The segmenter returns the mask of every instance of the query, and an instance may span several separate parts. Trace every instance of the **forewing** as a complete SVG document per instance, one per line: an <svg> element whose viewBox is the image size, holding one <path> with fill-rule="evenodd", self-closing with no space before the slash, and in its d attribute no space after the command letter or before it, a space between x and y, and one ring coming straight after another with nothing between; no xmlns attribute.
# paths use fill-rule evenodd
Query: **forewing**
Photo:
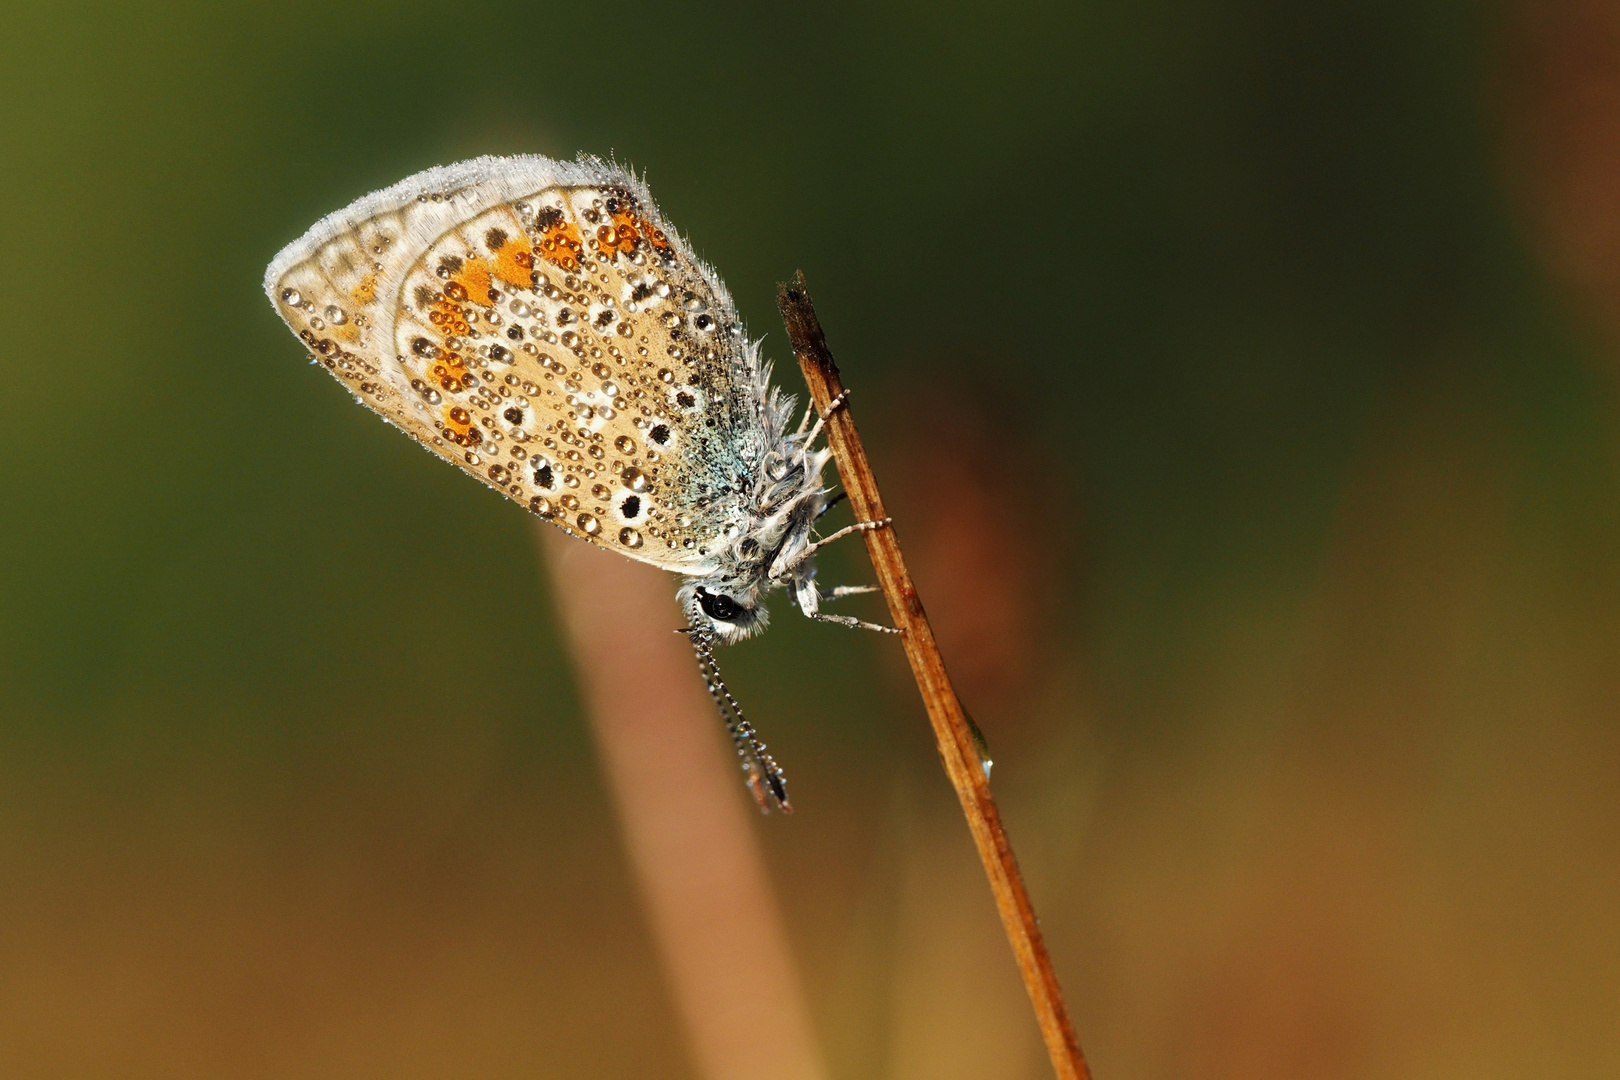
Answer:
<svg viewBox="0 0 1620 1080"><path fill-rule="evenodd" d="M771 424L763 373L722 284L663 220L637 177L593 158L570 164L522 157L485 158L419 174L323 220L272 262L265 281L270 300L317 360L365 404L434 452L573 535L667 569L698 575L713 571L718 550L743 519Z"/></svg>

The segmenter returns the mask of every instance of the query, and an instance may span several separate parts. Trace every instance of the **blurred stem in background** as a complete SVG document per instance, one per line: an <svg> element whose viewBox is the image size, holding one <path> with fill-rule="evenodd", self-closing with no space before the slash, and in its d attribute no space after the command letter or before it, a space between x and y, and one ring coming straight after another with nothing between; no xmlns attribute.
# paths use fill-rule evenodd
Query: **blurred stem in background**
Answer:
<svg viewBox="0 0 1620 1080"><path fill-rule="evenodd" d="M753 1080L764 1072L774 1080L825 1080L826 1072L812 1031L809 1010L756 837L739 770L697 674L689 645L672 630L682 625L670 575L579 542L543 524L536 526L543 560L556 585L554 591L595 742L649 922L698 1070L703 1080Z"/></svg>

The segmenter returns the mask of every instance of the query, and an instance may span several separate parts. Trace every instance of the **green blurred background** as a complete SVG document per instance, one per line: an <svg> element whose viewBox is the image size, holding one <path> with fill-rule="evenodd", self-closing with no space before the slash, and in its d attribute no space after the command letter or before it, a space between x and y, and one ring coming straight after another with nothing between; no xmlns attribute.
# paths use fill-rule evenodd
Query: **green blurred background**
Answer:
<svg viewBox="0 0 1620 1080"><path fill-rule="evenodd" d="M275 5L15 3L0 18L0 185L7 228L0 283L13 315L0 361L10 396L0 454L0 1074L10 1077L691 1076L615 833L523 514L356 408L290 337L259 291L267 259L321 215L421 168L483 153L609 151L645 170L664 211L719 269L780 364L773 283L805 269L965 698L996 748L996 782L1082 1036L1099 1078L1608 1077L1620 1073L1620 411L1620 17L1595 0L1494 5L1376 0L676 6L284 2ZM834 1075L854 1077L1041 1077L1047 1067L925 726L889 645L795 620L784 607L771 634L726 655L727 671L794 778L795 818L760 822ZM475 641L448 639L440 613L465 604L487 620ZM470 593L430 575L446 554L477 569ZM863 581L852 547L823 576ZM468 652L489 647L510 658L475 676Z"/></svg>

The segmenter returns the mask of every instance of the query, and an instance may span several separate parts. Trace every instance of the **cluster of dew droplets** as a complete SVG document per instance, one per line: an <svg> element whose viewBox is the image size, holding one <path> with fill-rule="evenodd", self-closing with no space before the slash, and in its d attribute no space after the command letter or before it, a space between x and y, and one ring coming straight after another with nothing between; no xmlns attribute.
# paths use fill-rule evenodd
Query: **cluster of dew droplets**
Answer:
<svg viewBox="0 0 1620 1080"><path fill-rule="evenodd" d="M636 550L651 541L706 557L691 514L669 511L649 485L682 488L683 432L715 425L698 370L731 374L725 353L740 346L722 339L701 278L655 229L644 242L623 226L602 241L608 218L641 213L621 192L603 189L586 205L570 194L558 208L551 192L491 214L515 214L518 227L487 227L496 215L465 222L459 234L425 252L413 291L419 312L440 303L455 321L429 310L433 339L411 333L400 344L412 363L432 367L448 354L456 359L455 379L412 378L420 412L445 415L453 424L434 421L433 445L458 444L448 455L541 515L591 539L615 540L621 549ZM541 219L555 228L574 220L587 228L575 265L555 266L534 246L532 284L490 287L487 304L463 285L459 274L475 260L486 267L503 245L518 235L536 243ZM536 470L502 462L502 442L517 463L543 454L559 482L579 490L579 496L527 481ZM606 424L634 426L636 438L602 431ZM580 505L587 490L602 505ZM640 230L652 228L638 215Z"/></svg>

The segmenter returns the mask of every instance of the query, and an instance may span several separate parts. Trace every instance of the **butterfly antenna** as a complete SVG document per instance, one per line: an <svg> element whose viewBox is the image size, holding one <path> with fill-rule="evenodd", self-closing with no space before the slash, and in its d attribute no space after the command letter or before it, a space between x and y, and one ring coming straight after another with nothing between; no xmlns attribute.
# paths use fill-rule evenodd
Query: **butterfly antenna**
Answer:
<svg viewBox="0 0 1620 1080"><path fill-rule="evenodd" d="M784 774L754 730L721 676L712 652L713 636L693 619L693 626L687 631L697 657L700 672L733 741L750 792L762 812L768 813L773 805L783 813L793 812L786 790Z"/></svg>

